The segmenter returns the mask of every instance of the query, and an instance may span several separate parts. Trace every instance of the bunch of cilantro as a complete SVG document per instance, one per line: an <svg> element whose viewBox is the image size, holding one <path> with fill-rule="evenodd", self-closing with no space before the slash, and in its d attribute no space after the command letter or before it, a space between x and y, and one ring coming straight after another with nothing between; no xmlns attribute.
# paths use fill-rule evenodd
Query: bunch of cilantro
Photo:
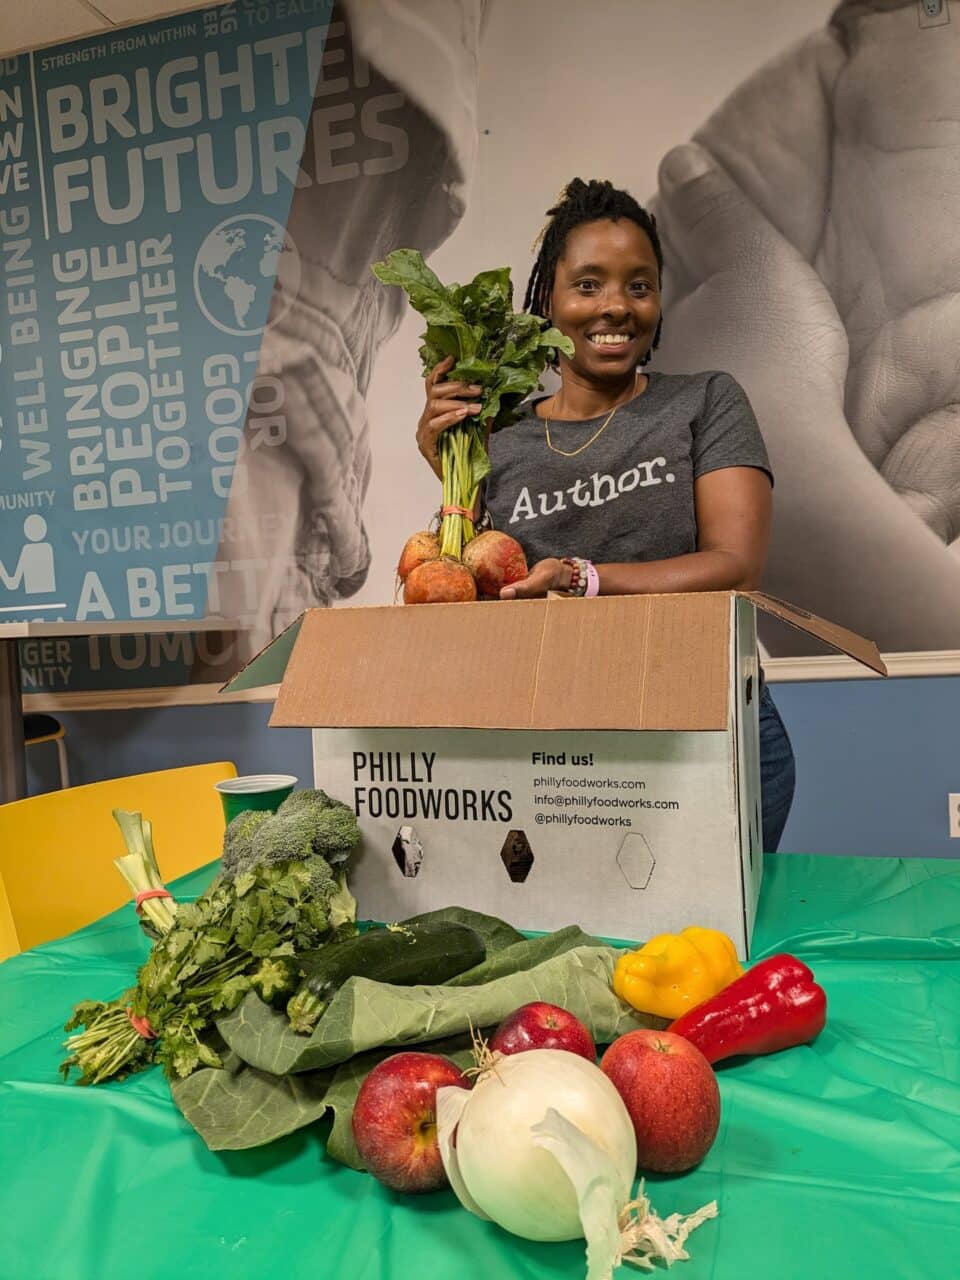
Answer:
<svg viewBox="0 0 960 1280"><path fill-rule="evenodd" d="M508 267L481 272L469 284L444 286L416 250L398 249L371 268L381 283L403 287L412 306L428 321L419 352L425 374L447 356L456 360L447 378L482 385L481 410L471 420L444 431L438 444L442 471L444 507L475 511L481 483L491 469L486 444L489 431L508 426L518 419L520 403L536 388L545 366L553 361L558 350L572 356L574 344L557 329L549 327L542 317L513 310L513 290ZM470 517L452 512L441 519L441 554L459 558L464 545L476 534Z"/></svg>
<svg viewBox="0 0 960 1280"><path fill-rule="evenodd" d="M218 1067L222 1061L206 1034L215 1016L235 1008L250 989L268 1002L292 992L301 981L296 956L355 930L356 904L346 885L345 862L360 839L356 816L350 808L317 790L294 791L275 813L241 813L227 826L221 872L194 903L178 904L168 929L157 939L131 990L112 1002L87 1001L77 1005L65 1029L86 1028L65 1041L70 1054L60 1067L65 1078L76 1067L80 1084L97 1084L135 1072L159 1060L170 1079L185 1077L200 1066ZM150 823L140 822L136 837L153 859ZM129 846L130 823L120 824Z"/></svg>

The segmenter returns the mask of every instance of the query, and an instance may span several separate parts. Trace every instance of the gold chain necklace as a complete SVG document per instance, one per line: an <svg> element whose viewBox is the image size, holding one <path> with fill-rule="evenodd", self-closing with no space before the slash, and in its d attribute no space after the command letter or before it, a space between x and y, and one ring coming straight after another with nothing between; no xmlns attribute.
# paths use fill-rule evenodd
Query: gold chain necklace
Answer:
<svg viewBox="0 0 960 1280"><path fill-rule="evenodd" d="M555 446L551 440L549 419L544 419L545 431L545 442L551 451L567 458L574 458L591 446L606 429L620 405L626 401L616 403L604 421L594 434L583 445L572 451L565 451ZM639 379L639 374L636 374L633 390L634 395Z"/></svg>

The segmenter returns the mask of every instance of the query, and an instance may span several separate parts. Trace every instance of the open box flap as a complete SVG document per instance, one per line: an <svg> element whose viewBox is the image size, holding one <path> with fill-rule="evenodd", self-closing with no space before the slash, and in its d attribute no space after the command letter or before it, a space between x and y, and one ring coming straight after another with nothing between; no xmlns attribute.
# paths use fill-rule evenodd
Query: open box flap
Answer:
<svg viewBox="0 0 960 1280"><path fill-rule="evenodd" d="M317 609L305 613L269 723L282 727L445 727L491 729L623 729L724 730L728 727L730 592L660 596L630 596L428 605ZM252 684L276 680L277 663L265 670L240 675ZM251 663L260 665L269 649Z"/></svg>
<svg viewBox="0 0 960 1280"><path fill-rule="evenodd" d="M305 615L301 614L297 619L271 641L220 688L221 693L249 690L279 684L283 679Z"/></svg>
<svg viewBox="0 0 960 1280"><path fill-rule="evenodd" d="M885 677L888 673L879 651L874 643L839 625L821 618L801 608L761 592L740 592L744 597L752 601L757 608L821 640L832 648L841 652L881 675Z"/></svg>

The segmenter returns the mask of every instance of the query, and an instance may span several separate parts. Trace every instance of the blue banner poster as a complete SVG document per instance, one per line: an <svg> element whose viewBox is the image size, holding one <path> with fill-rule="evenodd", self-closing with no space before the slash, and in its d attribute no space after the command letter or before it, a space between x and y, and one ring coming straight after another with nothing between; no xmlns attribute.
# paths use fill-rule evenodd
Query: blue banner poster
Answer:
<svg viewBox="0 0 960 1280"><path fill-rule="evenodd" d="M286 226L316 85L323 72L331 5L324 0L248 0L9 59L0 73L0 621L149 622L217 617L236 622L238 599L256 596L256 566L221 560L224 521L249 409L265 442L284 430L283 382L258 369L264 332L287 312L300 290L301 257ZM174 638L40 642L23 646L24 690L76 688L78 683L123 683L152 645L151 683L181 682L204 648L214 669L233 660L230 649L184 635ZM231 574L247 581L246 591L228 590Z"/></svg>
<svg viewBox="0 0 960 1280"><path fill-rule="evenodd" d="M482 0L337 0L237 0L233 2L0 62L0 620L66 621L78 638L42 637L20 646L24 692L48 694L220 682L307 608L347 602L365 584L373 555L363 512L373 457L366 396L378 354L408 312L402 290L383 288L369 266L400 245L431 255L462 217L478 143L476 104ZM123 621L125 634L91 634Z"/></svg>

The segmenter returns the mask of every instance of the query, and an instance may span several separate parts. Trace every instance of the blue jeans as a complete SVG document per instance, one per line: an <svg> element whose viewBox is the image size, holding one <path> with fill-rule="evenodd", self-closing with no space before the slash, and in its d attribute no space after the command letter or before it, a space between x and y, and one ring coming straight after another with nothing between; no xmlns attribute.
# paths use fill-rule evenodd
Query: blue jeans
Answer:
<svg viewBox="0 0 960 1280"><path fill-rule="evenodd" d="M759 731L761 778L762 834L763 849L767 852L776 852L792 803L795 785L795 761L790 741L768 687L763 684L759 707Z"/></svg>

